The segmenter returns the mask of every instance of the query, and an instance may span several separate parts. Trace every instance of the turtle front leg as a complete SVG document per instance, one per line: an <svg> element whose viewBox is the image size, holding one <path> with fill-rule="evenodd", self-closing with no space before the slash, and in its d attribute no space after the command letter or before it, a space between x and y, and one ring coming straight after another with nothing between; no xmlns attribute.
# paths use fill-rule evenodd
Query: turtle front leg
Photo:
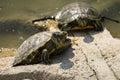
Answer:
<svg viewBox="0 0 120 80"><path fill-rule="evenodd" d="M48 19L55 20L55 17L53 16L48 16L38 19L32 20L32 23L40 21L43 21Z"/></svg>
<svg viewBox="0 0 120 80"><path fill-rule="evenodd" d="M44 62L42 63L49 64L51 63L51 59L50 61L49 57L50 56L49 53L47 49L43 49L41 57L41 60Z"/></svg>

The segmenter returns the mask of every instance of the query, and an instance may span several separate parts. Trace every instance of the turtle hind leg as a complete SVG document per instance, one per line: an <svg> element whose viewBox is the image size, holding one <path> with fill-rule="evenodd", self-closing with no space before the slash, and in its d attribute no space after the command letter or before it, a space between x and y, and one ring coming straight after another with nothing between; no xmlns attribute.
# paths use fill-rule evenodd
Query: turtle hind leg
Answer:
<svg viewBox="0 0 120 80"><path fill-rule="evenodd" d="M93 29L96 31L103 31L104 29L101 22L97 21L96 21L93 23L95 28Z"/></svg>
<svg viewBox="0 0 120 80"><path fill-rule="evenodd" d="M55 20L55 17L53 16L48 16L38 19L32 20L32 23L40 21L43 21L48 19Z"/></svg>
<svg viewBox="0 0 120 80"><path fill-rule="evenodd" d="M49 56L50 56L48 50L47 49L43 49L41 57L42 62L46 64L51 64L51 59L50 61Z"/></svg>

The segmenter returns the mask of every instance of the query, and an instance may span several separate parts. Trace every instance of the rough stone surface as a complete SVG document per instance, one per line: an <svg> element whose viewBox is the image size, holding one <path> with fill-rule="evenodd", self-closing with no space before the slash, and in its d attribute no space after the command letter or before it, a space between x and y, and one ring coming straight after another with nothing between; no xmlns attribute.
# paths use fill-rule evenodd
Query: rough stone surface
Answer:
<svg viewBox="0 0 120 80"><path fill-rule="evenodd" d="M0 67L0 80L120 80L120 40L116 39L114 39L106 29L102 32L98 32L100 33L94 32L75 32L74 35L75 35L74 37L70 36L70 37L72 41L72 46L62 54L54 57L52 57L53 64L49 65L39 64L29 65L25 65L21 66L13 67L11 65L13 61L13 57L5 58L0 59L0 60L0 64L7 65L3 67ZM1 61L5 61L4 62L3 64ZM5 63L6 60L7 63Z"/></svg>

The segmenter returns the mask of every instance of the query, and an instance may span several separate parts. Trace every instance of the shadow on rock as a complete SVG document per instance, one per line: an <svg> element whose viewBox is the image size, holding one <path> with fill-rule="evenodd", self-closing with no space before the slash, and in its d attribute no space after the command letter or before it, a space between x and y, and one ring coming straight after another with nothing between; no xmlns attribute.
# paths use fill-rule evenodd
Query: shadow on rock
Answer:
<svg viewBox="0 0 120 80"><path fill-rule="evenodd" d="M86 43L90 43L94 41L94 39L93 35L98 34L103 31L99 31L89 30L78 30L76 31L72 31L72 34L74 35L69 34L70 37L84 37L83 41Z"/></svg>
<svg viewBox="0 0 120 80"><path fill-rule="evenodd" d="M72 68L74 65L75 64L71 61L69 60L74 57L73 48L69 47L71 48L69 48L64 52L61 54L57 55L53 57L52 58L52 64L60 63L60 67L65 70L68 69Z"/></svg>
<svg viewBox="0 0 120 80"><path fill-rule="evenodd" d="M93 35L91 35L87 32L86 31L86 35L85 35L83 40L84 40L85 43L90 43L94 41L94 37L91 36Z"/></svg>

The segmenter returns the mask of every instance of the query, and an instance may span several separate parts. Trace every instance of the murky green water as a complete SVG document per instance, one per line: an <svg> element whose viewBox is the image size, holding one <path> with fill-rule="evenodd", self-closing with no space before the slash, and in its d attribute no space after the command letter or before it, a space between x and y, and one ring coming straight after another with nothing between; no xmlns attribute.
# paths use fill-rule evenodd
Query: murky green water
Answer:
<svg viewBox="0 0 120 80"><path fill-rule="evenodd" d="M33 19L47 15L51 15L58 11L59 10L65 5L72 2L79 1L84 1L89 4L90 4L97 9L98 9L98 11L107 16L113 18L120 20L120 0L0 0L0 47L13 47L17 48L26 38L33 34L37 32L38 31L32 28L32 25L26 24L29 22ZM113 36L120 38L120 24L117 24L113 22L107 21L105 22L105 26L109 29ZM25 24L24 22L25 20Z"/></svg>

